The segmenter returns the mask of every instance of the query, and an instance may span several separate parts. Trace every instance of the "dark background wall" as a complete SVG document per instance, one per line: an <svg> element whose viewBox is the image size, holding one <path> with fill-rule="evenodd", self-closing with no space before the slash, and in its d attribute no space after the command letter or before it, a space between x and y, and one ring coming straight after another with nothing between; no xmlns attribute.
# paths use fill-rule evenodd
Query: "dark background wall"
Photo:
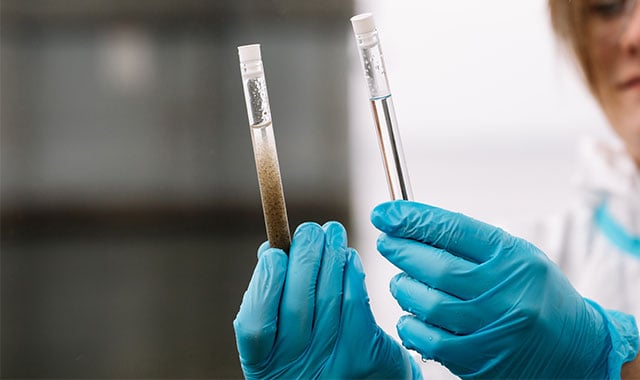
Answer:
<svg viewBox="0 0 640 380"><path fill-rule="evenodd" d="M351 47L350 30L351 2L338 0L319 2L226 0L222 1L3 0L1 4L1 156L1 208L0 273L1 277L0 374L1 378L235 378L241 376L231 324L255 263L255 251L265 236L235 47L249 43L261 42L291 226L310 220L321 222L336 218L348 225L347 140L347 61Z"/></svg>

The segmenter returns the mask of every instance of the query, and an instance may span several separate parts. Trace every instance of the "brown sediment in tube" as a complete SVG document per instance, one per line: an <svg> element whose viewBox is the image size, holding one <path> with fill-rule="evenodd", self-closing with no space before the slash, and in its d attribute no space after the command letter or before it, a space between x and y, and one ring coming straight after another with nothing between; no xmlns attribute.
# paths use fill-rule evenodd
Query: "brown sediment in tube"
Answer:
<svg viewBox="0 0 640 380"><path fill-rule="evenodd" d="M259 130L254 130L254 152L263 210L268 241L271 247L283 249L286 252L288 252L291 240L282 183L276 148L271 125L264 127L253 127Z"/></svg>

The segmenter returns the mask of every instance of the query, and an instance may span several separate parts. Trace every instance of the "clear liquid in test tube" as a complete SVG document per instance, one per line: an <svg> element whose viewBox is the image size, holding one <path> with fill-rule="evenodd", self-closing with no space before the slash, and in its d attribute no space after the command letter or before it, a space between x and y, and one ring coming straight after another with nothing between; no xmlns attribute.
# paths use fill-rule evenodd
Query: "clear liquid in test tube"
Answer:
<svg viewBox="0 0 640 380"><path fill-rule="evenodd" d="M373 116L390 193L391 199L396 200L411 200L413 197L396 118L378 33L371 13L364 13L351 18L353 28L364 72L368 87Z"/></svg>
<svg viewBox="0 0 640 380"><path fill-rule="evenodd" d="M287 253L291 243L290 232L278 159L264 71L259 44L252 44L238 47L244 94L247 110L256 166L267 236L270 246L282 249Z"/></svg>

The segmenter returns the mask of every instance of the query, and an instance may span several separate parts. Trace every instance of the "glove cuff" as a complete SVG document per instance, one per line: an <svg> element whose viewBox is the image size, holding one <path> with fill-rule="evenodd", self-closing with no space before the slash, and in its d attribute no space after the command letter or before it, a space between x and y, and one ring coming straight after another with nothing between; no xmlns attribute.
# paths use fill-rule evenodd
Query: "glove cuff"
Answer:
<svg viewBox="0 0 640 380"><path fill-rule="evenodd" d="M639 347L639 341L638 330L634 316L617 311L604 309L595 302L585 298L586 302L601 314L606 322L612 347L608 355L607 370L609 379L620 379L622 365L627 362L631 361L637 356Z"/></svg>

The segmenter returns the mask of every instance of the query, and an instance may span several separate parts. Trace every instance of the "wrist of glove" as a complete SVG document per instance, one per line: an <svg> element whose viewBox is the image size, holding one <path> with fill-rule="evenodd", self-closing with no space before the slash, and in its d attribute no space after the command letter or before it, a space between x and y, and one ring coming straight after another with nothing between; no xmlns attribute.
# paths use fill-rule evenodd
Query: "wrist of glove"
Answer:
<svg viewBox="0 0 640 380"><path fill-rule="evenodd" d="M288 257L282 250L270 248L265 242L259 251L259 260L234 323L238 351L245 378L374 378L421 379L420 371L407 350L389 336L376 324L370 309L362 265L356 251L347 247L346 231L339 223L331 222L321 227L314 223L303 223L295 232Z"/></svg>
<svg viewBox="0 0 640 380"><path fill-rule="evenodd" d="M600 305L593 301L585 298L585 301L601 314L606 325L609 335L610 350L607 359L607 371L609 379L619 379L621 376L621 369L624 363L631 361L637 356L639 348L639 334L635 319L633 316L618 311L603 309Z"/></svg>
<svg viewBox="0 0 640 380"><path fill-rule="evenodd" d="M638 349L638 334L633 318L622 313L605 311L596 304L583 298L572 286L559 269L536 247L497 228L456 213L413 202L395 201L379 205L372 213L372 223L383 232L378 241L378 251L404 272L391 280L391 292L402 308L410 314L401 318L397 325L399 335L405 347L418 351L425 359L436 359L460 377L503 378L619 378L621 365L635 357Z"/></svg>

